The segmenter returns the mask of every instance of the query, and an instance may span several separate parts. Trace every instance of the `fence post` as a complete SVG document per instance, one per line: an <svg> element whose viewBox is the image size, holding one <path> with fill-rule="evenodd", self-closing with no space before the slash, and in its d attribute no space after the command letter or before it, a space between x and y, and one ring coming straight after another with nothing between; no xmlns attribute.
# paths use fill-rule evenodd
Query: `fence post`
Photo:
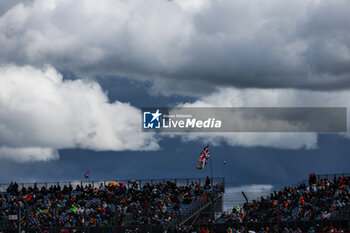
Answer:
<svg viewBox="0 0 350 233"><path fill-rule="evenodd" d="M223 190L225 193L225 177L223 177Z"/></svg>

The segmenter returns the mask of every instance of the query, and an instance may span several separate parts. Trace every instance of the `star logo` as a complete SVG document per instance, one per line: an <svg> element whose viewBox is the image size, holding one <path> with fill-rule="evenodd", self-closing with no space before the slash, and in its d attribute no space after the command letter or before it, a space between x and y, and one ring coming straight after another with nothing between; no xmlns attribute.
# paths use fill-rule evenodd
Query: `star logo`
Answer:
<svg viewBox="0 0 350 233"><path fill-rule="evenodd" d="M143 114L143 128L146 129L157 129L161 128L161 120L162 112L161 114L158 108L156 111L144 111Z"/></svg>
<svg viewBox="0 0 350 233"><path fill-rule="evenodd" d="M151 113L151 114L153 117L151 121L152 122L155 120L159 121L159 116L163 115L160 113L159 114L159 109L156 109L158 110L154 113Z"/></svg>

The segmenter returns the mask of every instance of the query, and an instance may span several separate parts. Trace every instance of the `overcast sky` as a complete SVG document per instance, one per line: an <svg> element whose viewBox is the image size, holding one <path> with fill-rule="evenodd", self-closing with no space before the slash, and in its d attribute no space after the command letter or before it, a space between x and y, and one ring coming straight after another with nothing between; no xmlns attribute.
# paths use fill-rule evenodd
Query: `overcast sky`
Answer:
<svg viewBox="0 0 350 233"><path fill-rule="evenodd" d="M350 172L346 166L350 161L348 154L350 134L288 133L233 133L151 134L141 132L140 119L142 107L346 107L350 105L350 2L346 0L322 1L316 0L130 0L18 0L0 2L0 183L15 180L61 180L82 179L85 171L89 170L93 179L161 178L176 177L200 177L208 175L209 169L199 171L195 169L200 150L209 142L213 155L214 175L222 176L222 161L226 160L225 174L229 185L292 183L307 178L309 172L324 173Z"/></svg>

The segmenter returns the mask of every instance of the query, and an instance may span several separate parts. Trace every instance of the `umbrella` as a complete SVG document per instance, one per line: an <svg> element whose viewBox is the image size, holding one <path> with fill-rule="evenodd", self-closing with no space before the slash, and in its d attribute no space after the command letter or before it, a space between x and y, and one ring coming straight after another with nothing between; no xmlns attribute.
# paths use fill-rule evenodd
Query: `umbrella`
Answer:
<svg viewBox="0 0 350 233"><path fill-rule="evenodd" d="M107 184L110 186L114 186L118 185L118 183L114 181L110 182Z"/></svg>
<svg viewBox="0 0 350 233"><path fill-rule="evenodd" d="M119 182L119 186L123 189L126 187L124 183L123 182Z"/></svg>

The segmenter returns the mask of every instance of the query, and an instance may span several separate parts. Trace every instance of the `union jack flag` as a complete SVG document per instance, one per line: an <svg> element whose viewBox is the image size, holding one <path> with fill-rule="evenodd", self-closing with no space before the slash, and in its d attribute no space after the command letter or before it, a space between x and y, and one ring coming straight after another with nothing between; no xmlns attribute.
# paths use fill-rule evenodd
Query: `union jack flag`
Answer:
<svg viewBox="0 0 350 233"><path fill-rule="evenodd" d="M210 157L209 150L209 145L207 145L201 152L201 153L198 160L200 163L197 167L198 169L202 169L206 166L208 161Z"/></svg>
<svg viewBox="0 0 350 233"><path fill-rule="evenodd" d="M84 174L85 179L88 179L89 177L89 171L85 171L87 172Z"/></svg>

